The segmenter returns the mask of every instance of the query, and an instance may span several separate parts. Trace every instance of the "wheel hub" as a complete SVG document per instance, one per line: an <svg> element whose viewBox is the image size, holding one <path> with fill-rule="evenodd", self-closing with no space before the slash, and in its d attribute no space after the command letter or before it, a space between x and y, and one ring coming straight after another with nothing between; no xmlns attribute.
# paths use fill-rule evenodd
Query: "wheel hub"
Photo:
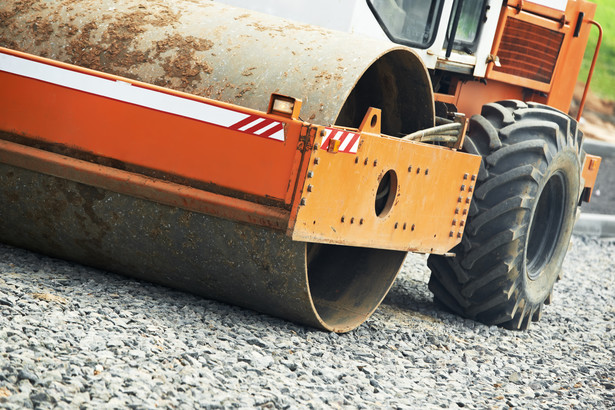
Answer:
<svg viewBox="0 0 615 410"><path fill-rule="evenodd" d="M540 277L545 267L550 261L560 239L561 228L563 224L565 207L566 189L565 179L562 173L556 173L550 177L539 196L538 201L530 227L527 248L526 259L527 275L530 280L535 280Z"/></svg>

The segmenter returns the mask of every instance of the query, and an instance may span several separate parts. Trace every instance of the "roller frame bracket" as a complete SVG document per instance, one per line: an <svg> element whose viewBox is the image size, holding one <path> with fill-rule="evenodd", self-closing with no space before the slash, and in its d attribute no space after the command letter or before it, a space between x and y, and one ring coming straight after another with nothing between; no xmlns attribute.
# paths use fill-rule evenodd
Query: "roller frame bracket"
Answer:
<svg viewBox="0 0 615 410"><path fill-rule="evenodd" d="M401 140L392 137L375 135L370 133L360 133L361 144L356 154L334 154L325 149L314 150L309 164L308 175L300 197L305 199L303 205L296 207L294 227L290 233L293 240L431 253L444 254L460 242L469 210L480 163L480 157L443 147ZM375 207L376 194L380 181L389 170L395 173L397 182L389 211L377 215ZM319 137L321 144L325 137Z"/></svg>

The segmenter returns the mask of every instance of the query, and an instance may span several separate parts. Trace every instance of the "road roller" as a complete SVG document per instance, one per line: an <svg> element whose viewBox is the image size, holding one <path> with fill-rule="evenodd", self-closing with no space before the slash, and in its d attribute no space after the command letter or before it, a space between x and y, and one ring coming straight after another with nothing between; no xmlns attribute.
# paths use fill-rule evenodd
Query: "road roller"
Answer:
<svg viewBox="0 0 615 410"><path fill-rule="evenodd" d="M580 204L590 199L601 159L584 153L577 121L567 114L590 31L595 5L582 0L445 0L241 1L179 0L10 0L0 3L0 242L172 287L328 331L349 332L368 319L387 294L408 252L428 253L433 299L457 314L488 324L523 330L538 318L558 278Z"/></svg>

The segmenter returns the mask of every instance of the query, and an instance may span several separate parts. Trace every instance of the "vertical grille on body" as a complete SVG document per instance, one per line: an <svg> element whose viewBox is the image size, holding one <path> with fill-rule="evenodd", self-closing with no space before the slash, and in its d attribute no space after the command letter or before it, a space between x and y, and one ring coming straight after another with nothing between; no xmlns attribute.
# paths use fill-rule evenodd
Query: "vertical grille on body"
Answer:
<svg viewBox="0 0 615 410"><path fill-rule="evenodd" d="M494 68L494 71L501 72L545 83L550 83L556 65L564 34L517 19L508 17L503 36L497 54L501 63L501 67Z"/></svg>

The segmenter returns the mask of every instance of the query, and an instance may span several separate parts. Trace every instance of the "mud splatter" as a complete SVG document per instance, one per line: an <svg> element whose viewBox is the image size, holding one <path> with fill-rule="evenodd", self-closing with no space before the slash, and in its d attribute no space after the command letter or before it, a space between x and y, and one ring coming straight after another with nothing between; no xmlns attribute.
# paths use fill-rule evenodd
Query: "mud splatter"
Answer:
<svg viewBox="0 0 615 410"><path fill-rule="evenodd" d="M0 46L18 51L25 51L14 41L4 37L0 37Z"/></svg>
<svg viewBox="0 0 615 410"><path fill-rule="evenodd" d="M183 50L172 57L168 57L162 66L167 76L180 80L182 87L188 87L193 82L199 80L199 75L201 72L209 74L214 70L207 62L195 60L194 55L188 51Z"/></svg>
<svg viewBox="0 0 615 410"><path fill-rule="evenodd" d="M271 38L273 38L279 34L283 34L292 31L319 32L325 36L330 35L327 31L319 27L315 26L299 24L288 23L283 25L264 25L257 22L253 22L246 25L252 27L257 31L262 32L268 32Z"/></svg>
<svg viewBox="0 0 615 410"><path fill-rule="evenodd" d="M137 36L146 31L143 27L147 14L141 10L122 16L122 19L111 24L102 36L102 42L108 44L101 54L101 62L104 66L113 65L127 69L136 65L144 63L148 61L148 54L138 50L134 50L133 43Z"/></svg>
<svg viewBox="0 0 615 410"><path fill-rule="evenodd" d="M99 45L92 44L91 37L91 33L98 28L96 23L90 22L83 26L76 38L67 45L66 51L69 57L69 63L78 65L95 70L102 70L103 67L100 60L100 57L104 49Z"/></svg>
<svg viewBox="0 0 615 410"><path fill-rule="evenodd" d="M181 12L173 12L167 8L160 10L156 10L155 14L150 16L148 23L156 27L164 27L179 22L181 16Z"/></svg>
<svg viewBox="0 0 615 410"><path fill-rule="evenodd" d="M45 21L40 17L35 20L32 24L32 30L35 36L35 45L39 46L44 43L49 41L53 33L53 28L49 21Z"/></svg>
<svg viewBox="0 0 615 410"><path fill-rule="evenodd" d="M209 74L213 73L213 68L205 61L199 58L196 54L197 51L209 51L214 45L212 41L191 36L184 37L176 34L156 43L156 47L155 58L158 58L171 51L172 55L166 57L162 66L167 78L158 80L158 85L168 86L173 85L174 79L179 81L182 88L187 88L194 91L194 82L199 80L200 73Z"/></svg>
<svg viewBox="0 0 615 410"><path fill-rule="evenodd" d="M14 16L14 14L11 10L11 12L7 11L0 11L0 25L5 26L7 25L9 20Z"/></svg>
<svg viewBox="0 0 615 410"><path fill-rule="evenodd" d="M196 51L205 51L210 50L214 44L211 40L197 38L192 36L183 37L175 33L174 35L156 43L156 57L170 50L179 50L190 49Z"/></svg>
<svg viewBox="0 0 615 410"><path fill-rule="evenodd" d="M246 68L241 74L243 76L249 76L253 75L253 70L254 70L258 67L248 67L250 68Z"/></svg>
<svg viewBox="0 0 615 410"><path fill-rule="evenodd" d="M94 35L98 29L98 25L94 22L87 23L73 41L70 42L66 50L72 63L96 70L102 70L110 73L132 77L128 71L131 67L147 62L149 58L149 53L134 49L133 43L139 34L145 32L143 26L147 14L142 11L137 11L125 15L110 24L101 37L100 41L94 40ZM67 30L73 31L67 24ZM100 20L105 21L104 17Z"/></svg>
<svg viewBox="0 0 615 410"><path fill-rule="evenodd" d="M13 3L13 9L9 12L10 11L3 12L4 16L0 15L0 22L3 22L5 18L8 19L33 11L38 11L48 8L44 3L42 3L38 0L21 0Z"/></svg>

